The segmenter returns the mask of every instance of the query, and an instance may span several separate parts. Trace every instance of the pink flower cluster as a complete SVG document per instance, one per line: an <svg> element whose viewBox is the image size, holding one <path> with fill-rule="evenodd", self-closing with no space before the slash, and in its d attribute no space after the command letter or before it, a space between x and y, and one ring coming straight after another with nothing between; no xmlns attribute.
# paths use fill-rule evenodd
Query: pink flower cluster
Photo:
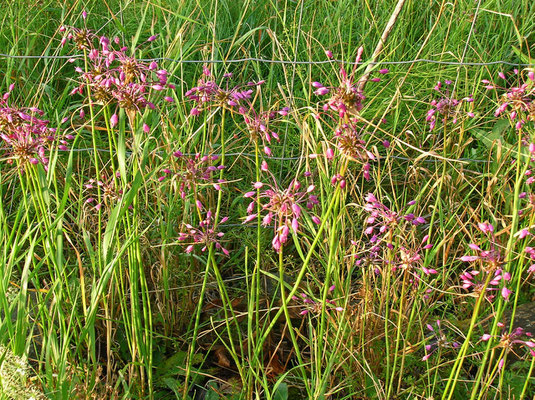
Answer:
<svg viewBox="0 0 535 400"><path fill-rule="evenodd" d="M147 62L139 60L127 54L128 47L120 45L120 41L117 36L111 40L105 36L99 37L87 29L69 28L63 26L63 30L68 32L65 38L74 41L77 47L87 52L87 63L84 71L80 66L74 69L81 75L77 86L72 90L70 94L90 95L93 101L103 105L112 104L125 109L130 116L142 111L146 108L155 109L155 104L148 99L155 93L175 88L174 84L168 83L168 72L164 69L160 69L155 61ZM112 127L117 124L117 116L115 113L110 120ZM174 98L167 94L163 99L169 102L173 102ZM151 42L157 38L153 36L146 41Z"/></svg>
<svg viewBox="0 0 535 400"><path fill-rule="evenodd" d="M353 69L349 75L344 67L340 65L339 74L339 78L340 82L339 86L326 86L319 82L312 82L312 87L315 88L314 94L321 96L331 95L324 105L322 109L326 112L330 110L338 114L339 118L343 118L347 115L356 117L363 107L363 103L366 97L361 88L361 83L356 78L357 69L362 57L363 47L359 47ZM378 73L385 74L390 72L386 69L381 69ZM327 52L328 57L332 59L332 53ZM371 80L376 82L380 80L378 77Z"/></svg>
<svg viewBox="0 0 535 400"><path fill-rule="evenodd" d="M385 235L393 232L396 226L403 220L408 222L415 226L423 224L426 222L424 218L410 213L403 215L391 210L377 199L372 193L368 193L365 197L366 205L365 203L364 210L368 212L369 216L366 221L367 228L365 230L365 235L372 235L370 240L372 243L376 243ZM407 206L411 206L416 203L412 200ZM391 246L391 244L387 242L387 246Z"/></svg>
<svg viewBox="0 0 535 400"><path fill-rule="evenodd" d="M101 209L104 204L108 209L114 206L121 198L123 194L123 190L119 188L117 180L112 176L103 175L100 179L96 180L92 178L88 180L84 187L88 197L85 202L85 203L94 207L97 211ZM115 178L119 178L121 173L117 172L116 171Z"/></svg>
<svg viewBox="0 0 535 400"><path fill-rule="evenodd" d="M190 115L199 115L202 110L209 108L213 106L225 108L233 111L236 110L241 114L245 114L248 107L249 107L254 87L262 85L265 81L253 82L249 82L245 85L230 86L230 81L232 74L228 73L223 76L224 82L220 86L212 77L211 71L205 65L203 68L203 77L199 79L197 86L190 89L185 93L186 97L195 102L195 106L190 111Z"/></svg>
<svg viewBox="0 0 535 400"><path fill-rule="evenodd" d="M361 163L363 176L368 182L370 179L370 171L371 165L369 161L373 161L376 160L376 156L369 150L368 150L366 142L362 139L361 133L358 129L355 122L352 121L348 123L342 123L335 131L335 135L334 136L336 149L345 159ZM335 155L333 149L329 147L326 151L325 155L328 160L334 159ZM341 177L335 176L332 183L335 184L339 179L341 182Z"/></svg>
<svg viewBox="0 0 535 400"><path fill-rule="evenodd" d="M11 84L7 92L0 98L0 145L7 153L8 162L13 162L14 158L23 165L27 163L34 164L42 163L46 167L48 163L48 158L47 153L55 144L61 150L67 150L67 140L73 139L73 135L66 135L58 136L56 128L50 128L48 120L40 119L45 114L41 110L35 107L25 108L20 108L9 105L8 100L15 85Z"/></svg>
<svg viewBox="0 0 535 400"><path fill-rule="evenodd" d="M214 165L214 162L220 158L216 155L209 156L198 153L193 157L187 157L181 151L177 151L172 154L176 161L168 168L162 170L163 174L157 179L161 182L170 177L176 177L179 183L179 190L181 198L185 200L188 189L196 192L198 185L210 185L217 190L221 190L221 184L225 182L214 176L215 172L225 169L225 165Z"/></svg>
<svg viewBox="0 0 535 400"><path fill-rule="evenodd" d="M335 120L337 125L334 129L334 145L338 150L345 160L355 161L362 164L362 172L365 179L370 180L371 161L377 159L372 151L368 150L366 141L362 137L362 131L356 127L360 119L360 112L363 107L363 103L366 97L363 91L364 86L368 77L367 73L364 77L356 78L357 70L363 54L363 47L359 47L352 71L348 74L344 66L340 66L339 73L339 86L326 86L319 82L315 81L311 83L315 94L321 96L331 95L322 108L325 113L332 112L330 116ZM339 173L333 175L331 181L333 185L339 184L342 189L346 186L346 179ZM334 148L328 147L325 153L326 158L331 161L335 156ZM388 69L381 69L378 73L383 74L389 73ZM325 52L329 58L333 57L331 51ZM372 78L371 81L378 82L381 78Z"/></svg>
<svg viewBox="0 0 535 400"><path fill-rule="evenodd" d="M297 179L293 179L288 187L285 190L279 187L274 176L269 171L266 163L264 161L262 170L270 174L273 183L269 184L261 182L254 182L253 187L257 190L245 193L244 197L252 199L247 209L248 215L243 223L247 223L254 220L258 217L257 211L255 205L260 203L262 212L267 212L262 220L262 225L267 226L273 223L275 236L272 241L273 248L278 252L287 241L291 231L297 233L299 229L299 221L303 214L302 204L305 204L307 209L311 210L318 201L317 197L311 194L315 189L313 185L310 185L303 191L301 184ZM320 219L316 216L311 216L312 221L319 225Z"/></svg>
<svg viewBox="0 0 535 400"><path fill-rule="evenodd" d="M490 250L484 250L476 244L469 244L469 248L477 252L477 255L467 255L460 257L460 260L466 262L479 262L480 268L462 272L460 278L465 289L472 289L475 293L480 293L484 290L489 293L500 291L503 298L507 300L512 292L506 285L511 279L511 274L502 269L503 258L498 248L496 239L494 235L494 227L488 222L478 223L478 228L488 237L490 245ZM490 300L494 299L494 294L490 294L485 297ZM492 275L489 281L487 277L489 273Z"/></svg>
<svg viewBox="0 0 535 400"><path fill-rule="evenodd" d="M210 210L208 210L204 219L199 223L198 229L189 224L185 224L186 230L180 233L178 239L181 242L188 242L185 251L190 254L194 249L194 245L202 245L201 251L205 252L210 244L214 244L216 248L228 256L229 255L229 251L221 245L220 241L224 234L223 232L217 232L213 214ZM225 223L229 217L225 217L220 220L219 224Z"/></svg>
<svg viewBox="0 0 535 400"><path fill-rule="evenodd" d="M435 325L427 324L426 327L430 334L425 337L429 342L425 346L425 355L422 359L423 362L429 359L433 353L440 349L446 348L447 349L455 349L460 347L460 344L456 341L452 341L448 338L446 334L442 328L442 324L440 320L436 320Z"/></svg>
<svg viewBox="0 0 535 400"><path fill-rule="evenodd" d="M284 116L288 115L289 108L285 107L279 111L264 112L258 113L251 107L244 115L244 121L250 137L253 141L257 141L259 138L263 143L263 148L264 152L268 157L272 155L272 151L269 146L273 138L278 142L280 139L278 133L270 129L270 123L275 120L280 116Z"/></svg>
<svg viewBox="0 0 535 400"><path fill-rule="evenodd" d="M492 340L498 340L498 345L497 347L505 349L506 352L514 351L514 346L520 346L529 349L531 356L535 357L535 343L532 338L532 334L530 332L526 332L523 328L517 326L510 334L508 331L504 331L500 336L487 334L482 335L481 340L485 342ZM503 367L505 360L503 358L499 360L498 365L500 371ZM506 325L498 321L498 326L502 328ZM528 337L528 341L524 339Z"/></svg>
<svg viewBox="0 0 535 400"><path fill-rule="evenodd" d="M494 114L497 117L507 112L509 117L512 121L516 121L515 125L517 129L521 129L524 124L528 121L535 122L535 73L532 69L527 72L527 78L517 86L506 88L496 85L487 80L481 81L486 85L485 88L489 90L501 89L506 92L500 97L499 105ZM501 71L498 75L500 79L505 80L508 78ZM518 75L519 71L515 69L513 74Z"/></svg>
<svg viewBox="0 0 535 400"><path fill-rule="evenodd" d="M471 103L474 101L471 95L460 100L454 99L447 88L445 92L442 92L442 82L439 81L434 88L442 97L437 100L432 100L431 104L432 108L427 113L426 119L429 123L431 132L436 126L437 116L439 116L443 123L450 121L455 125L461 112L461 107L463 103ZM453 83L446 79L444 83L447 87ZM466 115L470 117L474 116L473 112L468 112Z"/></svg>
<svg viewBox="0 0 535 400"><path fill-rule="evenodd" d="M265 81L253 82L249 82L245 85L239 85L233 86L229 83L233 75L229 72L223 76L224 83L220 85L213 78L210 70L205 66L203 69L203 77L199 80L198 85L187 91L185 95L191 100L195 102L195 106L191 109L190 114L195 116L200 114L203 110L208 109L214 106L223 108L242 115L244 119L245 128L251 140L255 142L259 140L263 143L263 150L267 156L271 156L272 151L269 146L273 139L279 142L279 135L270 128L270 124L274 122L279 116L287 117L289 110L287 106L278 111L270 111L258 112L253 108L252 100L253 88L261 86Z"/></svg>
<svg viewBox="0 0 535 400"><path fill-rule="evenodd" d="M429 235L425 235L420 244L416 249L408 249L402 246L399 249L399 257L398 255L399 261L395 262L394 263L393 271L397 270L408 271L414 274L414 270L419 269L426 275L432 275L437 274L437 270L433 268L429 268L424 265L422 260L421 253L424 250L430 249L434 246L429 242ZM412 280L416 283L419 279L418 275L414 275L416 279Z"/></svg>

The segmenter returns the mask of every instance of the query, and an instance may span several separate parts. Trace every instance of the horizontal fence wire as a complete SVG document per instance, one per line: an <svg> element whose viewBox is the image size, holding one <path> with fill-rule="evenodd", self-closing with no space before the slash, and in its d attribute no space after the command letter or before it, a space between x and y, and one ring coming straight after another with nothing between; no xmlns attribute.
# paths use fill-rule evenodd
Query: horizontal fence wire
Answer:
<svg viewBox="0 0 535 400"><path fill-rule="evenodd" d="M149 58L140 59L140 61L164 61L180 63L205 64L256 62L275 64L304 65L318 65L345 62L342 60L329 60L315 61L311 60L307 61L299 60L294 61L290 60L276 60L252 57L236 59L222 60L186 60L163 57ZM369 62L346 62L346 64L355 65L399 65L421 63L427 63L444 65L463 66L480 66L503 65L523 67L529 67L531 64L517 63L501 60L485 62L463 62L447 61L427 59L414 59L412 60ZM70 59L83 58L84 54L68 55L13 55L0 53L0 58L17 59ZM279 157L273 156L268 158L272 160L288 161L306 159L310 159L310 156ZM462 162L484 163L489 164L489 160L482 160L466 158L460 158L454 161ZM94 148L78 148L80 149L61 150L59 151L88 152L93 152ZM235 156L254 157L254 154L242 153L226 153L225 156ZM399 156L390 156L389 158L405 161L412 161L412 159ZM423 159L422 162L431 163L441 162L437 159ZM100 152L110 152L110 149L95 149ZM197 154L191 153L186 153L185 156L194 156ZM221 156L221 154L209 154L212 156ZM129 151L125 154L131 154ZM164 152L158 152L160 155Z"/></svg>
<svg viewBox="0 0 535 400"><path fill-rule="evenodd" d="M314 159L315 157L307 156L302 156L282 157L272 156L268 157L269 160L286 161L290 161L310 159ZM487 164L491 161L475 159L468 158L459 158L450 160L448 161L483 163ZM409 162L415 160L407 157L397 156L390 156L388 157L378 157L379 160L383 160L389 158ZM239 156L250 157L255 157L255 154L249 153L225 153L225 157L235 157ZM81 148L77 149L58 150L61 152L91 152L95 150L92 148ZM422 159L421 162L431 163L444 162L441 159ZM200 154L200 156L212 156L221 157L223 154L212 153L214 154ZM110 153L110 149L97 148L97 152ZM192 157L199 155L196 153L181 153L185 156ZM131 155L132 153L127 150L124 154ZM157 154L164 154L164 151L158 151Z"/></svg>
<svg viewBox="0 0 535 400"><path fill-rule="evenodd" d="M236 63L251 62L256 62L272 64L301 65L318 65L334 63L343 63L351 65L398 65L424 63L458 66L480 66L503 65L523 67L528 67L532 66L531 64L517 63L503 60L499 60L486 62L474 62L448 61L428 59L420 59L393 61L361 62L349 62L342 60L323 60L319 61L311 60L279 60L251 57L237 59L219 60L215 59L201 60L194 60L176 59L164 57L159 57L155 58L143 58L139 61L165 61L179 63L206 64ZM17 59L71 59L84 58L83 54L69 55L13 55L0 53L0 58Z"/></svg>

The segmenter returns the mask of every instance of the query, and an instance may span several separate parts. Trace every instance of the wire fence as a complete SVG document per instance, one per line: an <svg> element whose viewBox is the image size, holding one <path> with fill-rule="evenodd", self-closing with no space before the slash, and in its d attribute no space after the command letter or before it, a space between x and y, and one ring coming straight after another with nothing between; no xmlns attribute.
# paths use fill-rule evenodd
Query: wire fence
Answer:
<svg viewBox="0 0 535 400"><path fill-rule="evenodd" d="M334 59L317 61L313 60L279 60L251 57L223 60L212 59L196 60L175 59L164 57L159 57L155 58L144 58L139 60L144 62L159 61L163 61L188 64L216 64L233 63L256 62L272 64L297 65L321 65L335 63L341 63L345 60ZM500 60L485 62L464 62L435 60L431 59L418 58L418 59L396 61L364 62L344 62L350 65L404 65L420 63L428 63L441 65L464 66L480 66L503 65L519 67L529 67L531 64L509 62L511 61ZM0 58L17 59L63 59L68 60L72 59L83 58L84 54L66 55L15 55L0 53ZM272 156L268 159L280 161L294 161L312 158L309 156L299 156L283 157ZM460 158L451 161L478 163L488 164L491 161L467 158ZM240 152L238 153L225 153L225 156L232 157L239 156L250 157L254 157L254 154ZM61 150L59 151L90 152L96 150L91 148L79 148L77 149ZM389 156L389 158L409 162L414 160L409 158L400 156ZM425 158L420 161L426 163L434 163L439 162L442 160ZM110 153L109 149L96 148L98 152ZM191 153L185 153L186 156L194 156L197 154ZM385 157L378 157L378 161L387 158ZM221 154L209 154L213 156L221 156ZM126 154L129 155L132 153L127 151ZM160 155L164 152L156 152Z"/></svg>
<svg viewBox="0 0 535 400"><path fill-rule="evenodd" d="M193 60L181 59L176 59L164 57L158 57L156 58L143 58L139 61L149 62L156 61L165 61L177 63L192 64L219 64L232 63L257 62L271 64L298 65L317 65L337 63L344 63L350 65L401 65L423 63L458 66L480 66L503 65L519 67L529 67L533 65L529 64L523 63L518 63L502 60L483 62L448 61L428 59L421 58L409 60L366 62L349 62L337 59L323 60L280 60L250 57L235 59L220 60L216 59ZM83 58L84 54L68 55L13 55L0 53L0 58L17 59L74 59Z"/></svg>
<svg viewBox="0 0 535 400"><path fill-rule="evenodd" d="M307 156L299 156L283 157L271 156L267 158L270 160L293 161L309 159L313 159L316 155L311 155ZM456 158L449 161L480 163L488 164L491 161L468 158ZM384 160L388 158L407 162L414 161L414 159L406 157L392 155L387 157L376 157L378 161ZM240 152L232 152L228 153L225 153L225 157L237 157L241 156L254 158L256 154ZM61 152L91 152L95 150L92 148L80 148L76 149L58 150ZM438 159L422 159L421 162L430 163L442 162L444 160ZM197 156L199 153L182 153L184 156L191 157ZM109 149L96 148L97 152L110 153ZM215 153L205 154L209 156L221 157L223 154ZM125 154L129 156L133 153L126 150ZM157 151L156 154L166 154L162 151ZM4 149L0 148L0 150L6 150ZM204 157L204 154L200 155ZM372 162L375 160L369 160Z"/></svg>
<svg viewBox="0 0 535 400"><path fill-rule="evenodd" d="M292 65L322 65L336 63L344 63L348 65L409 65L421 63L426 63L440 65L463 66L469 67L502 65L516 67L529 67L533 65L502 60L482 62L446 61L421 58L409 60L372 62L349 62L337 59L323 60L280 60L251 57L224 60L212 59L198 60L176 59L163 57L139 59L144 62L161 61L188 64L226 64L252 62L271 64ZM23 60L67 60L84 58L84 54L68 55L15 55L0 53L0 58ZM202 288L202 282L188 285L163 289L149 290L149 293L183 290L190 288ZM110 149L95 148L75 148L77 149L58 150L62 152L91 152L95 151L109 153ZM309 156L296 156L284 157L270 156L269 160L295 161L313 158ZM482 163L487 164L492 161L479 159L459 158L451 161L470 163ZM411 158L391 155L387 157L377 157L377 163L388 158L408 162L415 161ZM225 157L255 157L255 154L240 152L225 153ZM234 227L257 228L257 224L221 224L220 226L226 228ZM238 276L224 279L225 283L244 280L248 276ZM423 158L419 162L430 163L442 162L441 159ZM207 286L217 287L217 282L208 282ZM196 156L196 153L182 153L186 156ZM263 226L264 229L272 229L274 226ZM208 154L212 156L219 156L223 154ZM161 150L156 154L165 154ZM127 150L126 155L132 155Z"/></svg>
<svg viewBox="0 0 535 400"><path fill-rule="evenodd" d="M446 61L421 58L409 60L372 62L347 62L338 59L322 60L279 60L251 57L224 60L210 59L197 60L177 59L162 57L155 58L144 58L139 60L144 62L159 61L163 61L188 64L218 64L233 63L256 62L272 64L297 65L321 65L335 63L345 63L351 65L406 65L420 63L426 63L442 65L461 66L481 66L504 65L518 67L530 67L530 64L518 63L502 60L483 62ZM72 59L83 58L84 54L66 55L15 55L0 53L0 58L17 59L63 59L68 60ZM269 159L280 161L292 161L312 158L309 156L298 156L284 157L270 156ZM491 161L468 158L459 158L451 161L478 163L488 164ZM231 157L235 156L254 157L254 154L240 152L238 153L225 153L225 156ZM61 150L59 151L91 152L95 150L92 148L79 148L77 149ZM410 162L414 159L400 156L390 156L387 158ZM425 163L433 163L440 162L440 159L432 159L427 158L420 160ZM97 148L98 152L110 152L110 150ZM197 154L191 153L186 153L185 156L194 156ZM387 157L378 157L378 162ZM221 156L221 154L209 154L213 156ZM164 152L156 152L160 155ZM127 156L132 153L126 152Z"/></svg>

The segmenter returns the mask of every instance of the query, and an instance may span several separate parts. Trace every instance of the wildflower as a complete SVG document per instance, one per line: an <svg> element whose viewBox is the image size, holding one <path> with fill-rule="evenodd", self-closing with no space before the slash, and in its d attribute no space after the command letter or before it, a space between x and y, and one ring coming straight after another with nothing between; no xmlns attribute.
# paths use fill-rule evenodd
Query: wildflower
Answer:
<svg viewBox="0 0 535 400"><path fill-rule="evenodd" d="M503 257L500 252L494 233L494 227L488 222L478 223L478 228L489 238L490 246L490 250L483 250L479 245L472 243L468 245L470 249L477 252L477 255L465 255L459 258L463 262L479 262L480 268L464 272L459 276L463 283L463 288L467 289L471 288L474 292L479 293L484 290L490 293L499 290L503 298L507 300L512 292L506 287L507 283L511 280L511 274L502 269ZM490 300L494 298L494 294L486 297ZM488 275L492 275L486 286Z"/></svg>
<svg viewBox="0 0 535 400"><path fill-rule="evenodd" d="M340 85L337 87L328 87L318 82L313 82L312 85L316 90L313 92L317 95L322 96L330 94L331 96L323 107L324 111L333 110L342 118L347 114L351 116L356 116L362 108L365 97L364 93L360 89L355 74L363 52L363 47L359 47L353 70L349 75L342 65L339 70L340 78Z"/></svg>
<svg viewBox="0 0 535 400"><path fill-rule="evenodd" d="M179 192L182 199L186 199L187 190L191 190L196 191L199 185L211 185L217 190L221 190L220 184L225 182L214 177L214 173L226 168L222 165L217 166L213 163L220 158L215 155L209 156L198 153L192 158L186 156L180 151L173 152L174 160L169 167L162 170L164 175L160 177L159 182L163 181L168 176L175 176L179 183Z"/></svg>
<svg viewBox="0 0 535 400"><path fill-rule="evenodd" d="M433 353L442 348L457 348L461 345L456 341L450 341L442 328L442 324L440 320L436 320L435 325L427 324L426 327L429 332L425 339L430 342L425 345L425 355L422 359L423 362L429 359Z"/></svg>
<svg viewBox="0 0 535 400"><path fill-rule="evenodd" d="M493 84L488 80L482 80L487 90L493 90L500 89L504 91L499 100L497 109L495 111L494 115L498 117L507 112L508 117L513 121L517 121L515 125L516 129L521 129L526 121L535 121L535 89L533 71L529 71L527 75L527 79L522 82L520 76L518 79L519 81L517 86L513 86L508 88ZM505 80L506 76L502 73L498 76ZM517 75L518 71L514 73Z"/></svg>
<svg viewBox="0 0 535 400"><path fill-rule="evenodd" d="M92 206L98 211L104 206L108 209L110 209L119 202L123 194L123 189L119 187L119 183L117 179L114 178L120 178L120 173L116 172L115 176L103 174L100 179L91 178L84 185L85 191L88 197L85 202L85 204ZM100 191L100 200L98 195Z"/></svg>
<svg viewBox="0 0 535 400"><path fill-rule="evenodd" d="M200 78L197 85L186 92L185 96L196 103L190 112L190 115L198 115L201 110L214 106L225 108L232 110L237 110L243 113L247 107L250 107L250 101L252 97L253 90L250 88L262 85L264 81L256 82L249 82L245 85L239 85L231 86L230 83L231 74L225 74L221 85L216 83L211 77L211 73L207 67L204 67L204 76Z"/></svg>
<svg viewBox="0 0 535 400"><path fill-rule="evenodd" d="M529 351L532 356L535 356L535 342L531 339L532 335L530 332L526 332L522 327L518 327L509 333L506 329L499 335L495 335L485 334L481 336L481 341L497 340L498 342L496 347L505 349L506 352L514 352L515 345L525 346ZM497 324L502 327L505 326L501 323Z"/></svg>
<svg viewBox="0 0 535 400"><path fill-rule="evenodd" d="M361 163L363 174L366 180L370 180L370 172L371 164L368 162L376 160L374 153L368 150L366 142L362 139L361 134L357 129L356 125L352 123L344 123L335 130L335 135L336 147L340 153L345 159Z"/></svg>
<svg viewBox="0 0 535 400"><path fill-rule="evenodd" d="M21 166L23 166L28 163L33 164L43 164L47 169L48 159L47 152L48 154L52 149L56 144L60 150L67 150L67 139L74 138L70 135L58 135L56 128L49 128L49 121L40 118L45 114L42 111L34 107L21 108L12 106L7 102L15 85L11 85L8 91L0 99L0 138L4 143L7 161L12 163L14 159L18 160Z"/></svg>
<svg viewBox="0 0 535 400"><path fill-rule="evenodd" d="M535 273L535 248L528 246L526 246L525 250L524 250L527 255L529 259L533 264L528 267L528 274L532 274Z"/></svg>
<svg viewBox="0 0 535 400"><path fill-rule="evenodd" d="M411 213L404 215L391 210L377 199L372 193L368 193L365 197L366 205L365 203L364 210L368 212L369 216L366 221L367 226L365 230L365 235L372 235L371 241L374 243L378 241L380 236L393 232L396 226L402 221L406 221L415 226L423 224L426 222L424 218L420 216L416 216ZM416 204L413 202L408 202L409 206Z"/></svg>
<svg viewBox="0 0 535 400"><path fill-rule="evenodd" d="M290 108L286 107L279 111L275 111L258 113L251 107L244 115L244 119L247 130L252 140L256 142L260 139L264 144L264 151L266 155L271 156L271 149L269 145L274 138L278 142L280 139L277 133L269 128L271 122L275 120L280 115L286 116Z"/></svg>
<svg viewBox="0 0 535 400"><path fill-rule="evenodd" d="M118 123L118 118L117 114L113 114L110 119L110 124L112 128L116 126Z"/></svg>
<svg viewBox="0 0 535 400"><path fill-rule="evenodd" d="M434 89L443 96L438 100L432 100L431 104L432 108L427 112L426 121L428 121L430 126L430 131L433 130L436 124L437 116L440 116L443 122L450 121L454 124L457 123L462 103L469 103L473 102L473 98L470 96L464 98L460 100L453 98L448 89L444 92L441 91L442 83L438 82ZM451 85L451 81L446 80L445 83L447 86Z"/></svg>
<svg viewBox="0 0 535 400"><path fill-rule="evenodd" d="M220 250L224 254L228 256L229 255L229 251L221 245L220 241L224 234L223 232L217 232L213 214L209 209L206 213L205 218L199 224L198 229L189 224L185 224L186 231L180 233L178 239L181 242L187 242L188 244L185 251L190 254L193 250L195 245L202 245L201 251L205 252L210 244L214 244L216 249ZM219 225L225 223L229 217L225 217L220 220Z"/></svg>
<svg viewBox="0 0 535 400"><path fill-rule="evenodd" d="M274 237L272 243L273 248L278 252L287 241L291 232L297 233L299 229L299 220L302 216L302 205L305 204L307 209L312 209L314 205L319 203L317 197L311 194L314 190L314 186L310 185L304 190L301 189L301 184L297 179L293 179L287 189L280 189L274 176L270 173L273 184L269 184L258 182L252 185L258 190L265 189L258 193L255 191L245 193L244 197L253 199L247 209L248 217L244 220L244 224L257 218L254 205L260 203L262 211L268 211L262 221L262 225L267 226L274 222ZM319 218L315 218L314 222L319 223Z"/></svg>
<svg viewBox="0 0 535 400"><path fill-rule="evenodd" d="M149 99L155 93L176 87L172 84L167 82L167 70L158 70L156 62L147 62L139 60L126 54L127 47L113 48L119 43L118 39L113 41L106 37L99 37L86 28L82 29L71 27L67 38L73 40L78 48L86 50L88 55L86 62L86 71L79 67L74 68L80 75L78 85L71 93L85 95L89 92L95 102L104 105L111 104L126 110L128 116L132 118L147 107L152 109L156 107ZM152 42L155 38L151 37L147 42ZM114 121L110 122L114 127Z"/></svg>
<svg viewBox="0 0 535 400"><path fill-rule="evenodd" d="M399 261L394 262L393 270L398 270L398 269L411 272L416 269L420 269L425 275L433 275L438 273L434 268L429 268L423 265L423 261L421 255L421 250L432 248L432 244L426 242L430 241L427 234L422 240L419 246L415 249L406 249L405 247L401 246L399 250Z"/></svg>

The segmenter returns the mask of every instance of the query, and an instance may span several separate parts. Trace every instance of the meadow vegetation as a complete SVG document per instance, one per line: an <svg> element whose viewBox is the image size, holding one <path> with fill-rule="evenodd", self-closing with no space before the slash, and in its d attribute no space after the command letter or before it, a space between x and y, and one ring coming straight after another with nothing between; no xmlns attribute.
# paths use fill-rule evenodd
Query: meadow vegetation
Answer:
<svg viewBox="0 0 535 400"><path fill-rule="evenodd" d="M13 399L484 399L526 399L535 396L532 374L535 364L535 341L530 330L535 324L535 194L533 190L535 154L535 3L525 0L407 0L374 63L371 58L398 1L310 0L96 0L61 2L54 0L20 0L0 5L0 398Z"/></svg>

